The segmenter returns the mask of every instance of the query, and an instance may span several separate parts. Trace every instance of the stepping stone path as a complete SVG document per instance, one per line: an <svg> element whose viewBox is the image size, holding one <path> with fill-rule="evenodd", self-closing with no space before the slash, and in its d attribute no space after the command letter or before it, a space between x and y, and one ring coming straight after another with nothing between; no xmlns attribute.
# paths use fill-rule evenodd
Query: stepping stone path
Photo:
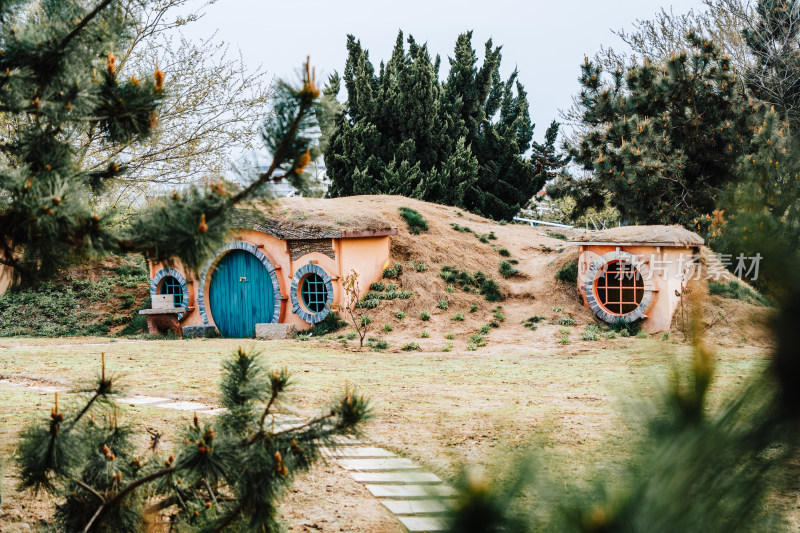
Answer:
<svg viewBox="0 0 800 533"><path fill-rule="evenodd" d="M417 463L409 459L400 457L389 451L351 437L340 436L334 438L335 446L321 448L321 454L334 462L349 474L356 482L360 483L392 513L409 532L427 532L442 531L446 529L442 518L452 504L455 491L434 474L427 472ZM197 402L141 395L118 398L120 404L187 411L193 411L200 415L215 415L225 410ZM0 385L21 388L46 394L55 393L70 393L67 389L51 386L37 386L1 378ZM302 418L275 413L271 420L275 430L282 431L305 423Z"/></svg>
<svg viewBox="0 0 800 533"><path fill-rule="evenodd" d="M420 465L409 459L398 457L393 453L353 438L343 437L337 440L337 446L332 448L322 447L322 454L331 459L350 474L355 481L364 484L365 488L375 497L411 532L443 531L446 527L442 518L452 504L452 499L455 495L454 489L442 483L441 479L434 474L424 471Z"/></svg>

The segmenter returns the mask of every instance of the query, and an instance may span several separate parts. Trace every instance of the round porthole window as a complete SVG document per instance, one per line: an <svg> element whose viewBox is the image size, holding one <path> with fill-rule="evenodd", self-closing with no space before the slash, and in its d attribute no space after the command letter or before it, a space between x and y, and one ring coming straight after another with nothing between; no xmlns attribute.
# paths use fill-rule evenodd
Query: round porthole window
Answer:
<svg viewBox="0 0 800 533"><path fill-rule="evenodd" d="M323 269L312 262L298 269L293 279L290 294L294 313L301 317L304 321L314 324L319 322L330 312L333 301L333 289L331 277Z"/></svg>
<svg viewBox="0 0 800 533"><path fill-rule="evenodd" d="M580 285L589 305L598 318L608 323L613 323L617 321L632 322L644 318L653 297L653 287L647 283L650 271L646 263L635 255L623 250L619 250L596 256L588 262L588 271Z"/></svg>
<svg viewBox="0 0 800 533"><path fill-rule="evenodd" d="M328 292L322 277L315 273L309 273L302 279L301 290L301 298L304 305L309 312L315 314L324 310Z"/></svg>
<svg viewBox="0 0 800 533"><path fill-rule="evenodd" d="M645 288L641 274L631 263L621 260L606 263L595 280L594 287L598 303L608 313L618 316L626 315L636 310L643 300Z"/></svg>

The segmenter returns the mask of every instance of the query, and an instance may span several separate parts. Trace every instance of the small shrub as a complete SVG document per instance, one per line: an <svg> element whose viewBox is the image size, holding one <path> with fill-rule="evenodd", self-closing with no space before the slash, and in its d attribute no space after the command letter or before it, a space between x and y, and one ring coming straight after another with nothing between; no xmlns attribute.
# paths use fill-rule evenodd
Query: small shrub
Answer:
<svg viewBox="0 0 800 533"><path fill-rule="evenodd" d="M498 322L493 320L494 321L489 322L489 324L488 325L493 328L499 328L500 326L500 324Z"/></svg>
<svg viewBox="0 0 800 533"><path fill-rule="evenodd" d="M555 279L560 282L565 283L576 283L577 281L578 267L576 261L570 261L570 262L561 267L555 274Z"/></svg>
<svg viewBox="0 0 800 533"><path fill-rule="evenodd" d="M500 308L498 308L494 310L493 315L492 315L494 319L500 322L504 322L505 321L505 317L503 313L501 312Z"/></svg>
<svg viewBox="0 0 800 533"><path fill-rule="evenodd" d="M369 290L369 291L382 292L385 290L386 286L383 282L375 282L370 285Z"/></svg>
<svg viewBox="0 0 800 533"><path fill-rule="evenodd" d="M411 233L417 235L424 231L428 231L429 227L427 222L419 212L413 209L405 207L400 207L399 209L400 215L406 223Z"/></svg>
<svg viewBox="0 0 800 533"><path fill-rule="evenodd" d="M499 272L504 278L508 278L516 275L519 273L518 269L512 267L510 261L502 260L499 265Z"/></svg>
<svg viewBox="0 0 800 533"><path fill-rule="evenodd" d="M497 238L494 232L493 231L490 231L489 235L488 233L488 239L491 240L497 240Z"/></svg>
<svg viewBox="0 0 800 533"><path fill-rule="evenodd" d="M664 341L668 341L670 337L670 333L669 332L665 332L662 337L661 340Z"/></svg>
<svg viewBox="0 0 800 533"><path fill-rule="evenodd" d="M487 324L483 326L482 326L479 332L481 335L485 335L491 332L491 325Z"/></svg>
<svg viewBox="0 0 800 533"><path fill-rule="evenodd" d="M410 342L402 346L402 350L405 351L411 351L420 350L420 347L418 343L414 342Z"/></svg>
<svg viewBox="0 0 800 533"><path fill-rule="evenodd" d="M426 311L422 311L420 314L420 319L423 321L429 321L431 317L430 313Z"/></svg>
<svg viewBox="0 0 800 533"><path fill-rule="evenodd" d="M355 306L360 309L372 309L376 308L380 305L381 301L380 299L365 299L357 302Z"/></svg>
<svg viewBox="0 0 800 533"><path fill-rule="evenodd" d="M628 322L621 318L617 318L613 323L609 324L609 328L613 331L617 333L622 337L627 337L636 335L640 331L641 327L640 321Z"/></svg>
<svg viewBox="0 0 800 533"><path fill-rule="evenodd" d="M455 292L455 288L451 285L447 285L445 288L446 292L451 293Z"/></svg>
<svg viewBox="0 0 800 533"><path fill-rule="evenodd" d="M764 296L740 283L736 281L722 282L712 281L708 283L708 289L710 294L719 296L730 299L738 299L755 305L766 306L772 305Z"/></svg>
<svg viewBox="0 0 800 533"><path fill-rule="evenodd" d="M549 233L548 235L552 238L553 238L566 241L567 239L566 235L565 235L561 233Z"/></svg>
<svg viewBox="0 0 800 533"><path fill-rule="evenodd" d="M398 285L394 283L389 283L386 287L386 291L390 293L395 292L397 291L398 287Z"/></svg>
<svg viewBox="0 0 800 533"><path fill-rule="evenodd" d="M430 334L425 330L423 330L420 335L420 338L429 338L430 336Z"/></svg>
<svg viewBox="0 0 800 533"><path fill-rule="evenodd" d="M387 333L391 332L393 328L392 328L391 324L388 324L388 323L384 325L383 329L385 333Z"/></svg>
<svg viewBox="0 0 800 533"><path fill-rule="evenodd" d="M490 279L486 279L482 284L481 289L481 293L487 301L491 302L495 302L502 301L503 298L500 292L499 287L495 281Z"/></svg>
<svg viewBox="0 0 800 533"><path fill-rule="evenodd" d="M428 268L424 263L420 262L409 261L408 264L410 266L416 271L419 272L423 272L427 270Z"/></svg>
<svg viewBox="0 0 800 533"><path fill-rule="evenodd" d="M479 310L478 306L473 304L473 305L470 306L469 312L472 313L473 313Z"/></svg>
<svg viewBox="0 0 800 533"><path fill-rule="evenodd" d="M464 315L461 313L457 313L451 317L451 321L460 321L458 322L464 321Z"/></svg>
<svg viewBox="0 0 800 533"><path fill-rule="evenodd" d="M367 340L367 346L376 351L379 351L388 348L388 343L384 340L379 338L371 337Z"/></svg>
<svg viewBox="0 0 800 533"><path fill-rule="evenodd" d="M571 343L569 337L569 330L565 328L560 329L561 337L559 341L559 344L566 345Z"/></svg>
<svg viewBox="0 0 800 533"><path fill-rule="evenodd" d="M473 343L468 343L467 346L467 350L471 351L475 351L477 350L477 346Z"/></svg>
<svg viewBox="0 0 800 533"><path fill-rule="evenodd" d="M473 344L477 347L481 347L486 346L487 343L484 337L480 334L473 334L475 335L471 335L469 340L470 344Z"/></svg>
<svg viewBox="0 0 800 533"><path fill-rule="evenodd" d="M548 246L541 245L542 251L546 253L554 252L553 251L553 249Z"/></svg>
<svg viewBox="0 0 800 533"><path fill-rule="evenodd" d="M504 257L510 257L510 253L508 249L502 248L501 247L498 251L499 254Z"/></svg>
<svg viewBox="0 0 800 533"><path fill-rule="evenodd" d="M357 333L353 331L352 331L348 333L346 337L349 340L355 340L357 337Z"/></svg>
<svg viewBox="0 0 800 533"><path fill-rule="evenodd" d="M147 331L147 324L146 317L142 315L137 315L119 332L123 335L133 335L145 332Z"/></svg>
<svg viewBox="0 0 800 533"><path fill-rule="evenodd" d="M449 304L447 300L443 299L437 302L437 307L442 310L447 310L449 306Z"/></svg>
<svg viewBox="0 0 800 533"><path fill-rule="evenodd" d="M402 311L398 311L395 315L399 320L403 320L406 316L406 313Z"/></svg>
<svg viewBox="0 0 800 533"><path fill-rule="evenodd" d="M121 296L122 300L123 300L120 306L123 309L129 309L135 305L135 296L131 293L123 293Z"/></svg>
<svg viewBox="0 0 800 533"><path fill-rule="evenodd" d="M594 341L598 340L598 337L600 333L600 328L594 324L589 324L582 333L582 339L586 341Z"/></svg>
<svg viewBox="0 0 800 533"><path fill-rule="evenodd" d="M444 338L448 340L453 340L455 339L455 335L451 332L444 334Z"/></svg>
<svg viewBox="0 0 800 533"><path fill-rule="evenodd" d="M575 322L573 318L571 317L559 317L556 322L558 325L567 326L574 326Z"/></svg>
<svg viewBox="0 0 800 533"><path fill-rule="evenodd" d="M389 279L396 278L402 273L402 264L398 263L394 263L396 264L393 267L385 268L381 277Z"/></svg>
<svg viewBox="0 0 800 533"><path fill-rule="evenodd" d="M453 223L449 224L453 230L463 233L474 233L474 231L470 228L465 226L461 226L457 224Z"/></svg>
<svg viewBox="0 0 800 533"><path fill-rule="evenodd" d="M369 316L365 315L363 316L362 317L361 322L362 326L367 326L371 323L371 319Z"/></svg>
<svg viewBox="0 0 800 533"><path fill-rule="evenodd" d="M336 332L348 325L346 321L342 319L340 315L334 311L326 315L324 319L306 332L311 336L320 336Z"/></svg>
<svg viewBox="0 0 800 533"><path fill-rule="evenodd" d="M403 299L407 299L414 295L414 292L410 290L403 290L398 293L398 298Z"/></svg>
<svg viewBox="0 0 800 533"><path fill-rule="evenodd" d="M441 351L444 352L449 352L452 350L453 344L451 343L445 343L443 346Z"/></svg>
<svg viewBox="0 0 800 533"><path fill-rule="evenodd" d="M487 235L481 235L478 237L480 242L488 244L489 240Z"/></svg>
<svg viewBox="0 0 800 533"><path fill-rule="evenodd" d="M523 326L534 332L537 328L537 324L545 320L545 317L536 315L528 318L522 321Z"/></svg>
<svg viewBox="0 0 800 533"><path fill-rule="evenodd" d="M640 331L635 334L636 338L649 338L649 335L645 332L640 330Z"/></svg>
<svg viewBox="0 0 800 533"><path fill-rule="evenodd" d="M554 307L556 306L552 307L552 311L557 313L563 311L563 308L561 307Z"/></svg>

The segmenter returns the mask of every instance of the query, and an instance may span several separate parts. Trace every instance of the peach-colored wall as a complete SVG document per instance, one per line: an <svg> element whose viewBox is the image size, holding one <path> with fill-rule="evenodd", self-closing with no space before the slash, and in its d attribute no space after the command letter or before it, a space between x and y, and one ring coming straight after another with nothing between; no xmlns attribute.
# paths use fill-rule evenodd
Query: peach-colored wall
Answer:
<svg viewBox="0 0 800 533"><path fill-rule="evenodd" d="M289 291L293 277L299 268L312 262L323 269L332 279L335 306L339 303L342 291L340 279L342 275L354 270L358 272L361 296L368 290L370 284L381 279L383 266L389 265L390 247L390 236L374 237L333 239L332 243L335 259L318 252L307 253L292 261L289 251L288 242L257 231L243 229L232 232L232 240L245 242L256 245L274 267L279 284L282 300L279 323L294 324L299 330L308 329L310 325L292 312L292 305ZM193 309L183 318L182 325L203 325L203 320L197 304L199 281L177 261L172 267L180 272L189 281L190 305ZM214 324L213 313L206 295L205 302L206 314L210 324ZM158 271L164 268L164 264L151 264L150 273L151 280ZM204 294L208 295L213 265L205 279ZM214 257L214 263L222 257Z"/></svg>
<svg viewBox="0 0 800 533"><path fill-rule="evenodd" d="M684 285L694 272L691 259L696 251L691 248L679 247L588 245L581 245L578 266L578 286L584 300L584 304L588 306L583 290L589 265L594 257L618 250L625 251L635 255L645 262L650 271L650 278L645 280L645 286L653 289L653 298L645 313L646 317L642 323L643 330L650 333L669 331L673 315L679 304Z"/></svg>

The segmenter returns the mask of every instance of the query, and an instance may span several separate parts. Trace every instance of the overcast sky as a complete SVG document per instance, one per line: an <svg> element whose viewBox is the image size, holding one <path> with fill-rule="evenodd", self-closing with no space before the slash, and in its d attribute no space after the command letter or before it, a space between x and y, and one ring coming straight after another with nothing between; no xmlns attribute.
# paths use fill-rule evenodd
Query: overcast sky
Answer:
<svg viewBox="0 0 800 533"><path fill-rule="evenodd" d="M585 55L592 56L602 45L623 49L623 43L612 33L612 29L630 29L634 20L650 17L662 7L672 7L677 14L702 7L700 0L488 0L481 1L421 0L382 1L378 0L306 0L301 2L265 0L216 0L203 19L187 28L186 34L193 37L208 36L216 30L219 38L240 49L247 64L261 65L272 75L294 79L295 72L308 54L319 75L343 70L346 54L346 36L353 33L370 52L370 57L375 65L389 57L399 29L414 36L417 42L427 42L432 56L439 53L444 61L439 75L445 76L449 67L446 58L451 55L458 33L474 29L473 43L480 54L488 37L503 48L501 74L505 77L516 67L529 96L536 140L541 140L550 121L558 117L558 110L569 107L572 95L578 91L579 67Z"/></svg>

